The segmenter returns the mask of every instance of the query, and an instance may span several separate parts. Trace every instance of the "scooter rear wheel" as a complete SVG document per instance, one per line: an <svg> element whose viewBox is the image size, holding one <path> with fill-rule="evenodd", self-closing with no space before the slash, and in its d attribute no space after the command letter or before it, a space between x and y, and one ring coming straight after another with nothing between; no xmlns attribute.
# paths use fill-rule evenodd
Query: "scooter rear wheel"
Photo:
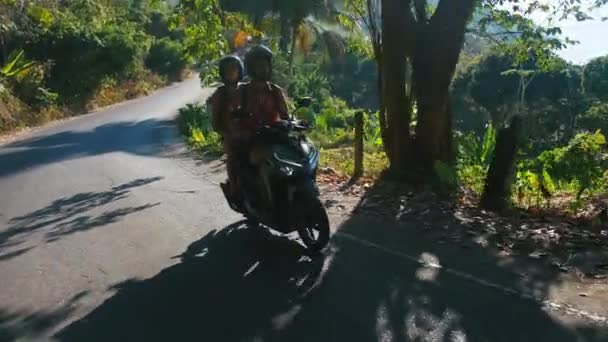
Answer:
<svg viewBox="0 0 608 342"><path fill-rule="evenodd" d="M302 227L298 229L298 234L308 249L313 252L318 252L325 248L329 241L330 229L329 219L325 209L319 198L314 197L303 203L307 203L306 222Z"/></svg>

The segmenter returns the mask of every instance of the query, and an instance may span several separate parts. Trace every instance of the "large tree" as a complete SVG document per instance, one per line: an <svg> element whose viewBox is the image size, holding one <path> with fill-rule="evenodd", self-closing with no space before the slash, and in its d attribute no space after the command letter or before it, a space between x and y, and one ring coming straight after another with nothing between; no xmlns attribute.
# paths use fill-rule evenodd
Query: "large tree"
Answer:
<svg viewBox="0 0 608 342"><path fill-rule="evenodd" d="M381 102L380 120L386 149L392 170L399 171L417 166L430 170L436 161L450 162L452 157L451 116L449 106L449 86L457 64L464 39L466 26L475 4L475 0L455 0L438 2L436 9L431 9L426 0L365 0L366 6L362 6L361 1L351 0L349 4L356 12L365 24L374 46L374 53L379 66L379 87L381 91ZM415 140L410 134L410 123L415 103L417 111L417 122Z"/></svg>
<svg viewBox="0 0 608 342"><path fill-rule="evenodd" d="M562 31L555 27L540 27L527 17L537 11L544 11L550 16L562 19L573 16L580 20L590 19L586 12L590 8L604 5L607 0L585 1L561 1L546 3L538 1L468 0L442 0L438 1L416 0L367 0L367 9L380 14L382 38L381 50L376 49L376 57L382 61L382 102L386 105L386 142L392 169L414 168L422 171L426 175L432 175L437 163L453 163L452 120L449 95L449 87L456 68L467 32L474 33L496 43L510 41L513 48L509 51L520 64L531 57L541 61L548 50L563 47L562 41L556 37ZM408 103L415 107L417 123L414 136L410 137L409 126L411 111L408 107Z"/></svg>
<svg viewBox="0 0 608 342"><path fill-rule="evenodd" d="M458 61L465 37L465 28L474 8L475 0L462 0L440 1L435 11L429 16L426 11L427 5L425 0L415 0L413 5L416 21L411 26L413 30L409 31L411 46L408 50L413 66L413 79L418 115L418 124L416 128L416 150L418 154L417 158L422 168L428 171L432 170L436 162L451 163L453 158L452 143L452 116L449 104L449 86Z"/></svg>
<svg viewBox="0 0 608 342"><path fill-rule="evenodd" d="M587 96L591 96L605 101L608 100L608 54L607 56L599 57L592 60L584 67L583 76L583 87Z"/></svg>

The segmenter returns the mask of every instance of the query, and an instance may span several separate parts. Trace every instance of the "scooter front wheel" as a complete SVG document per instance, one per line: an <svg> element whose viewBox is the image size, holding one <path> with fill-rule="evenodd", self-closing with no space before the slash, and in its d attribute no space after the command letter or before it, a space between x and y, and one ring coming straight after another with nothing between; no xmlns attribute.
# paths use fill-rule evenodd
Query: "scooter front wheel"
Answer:
<svg viewBox="0 0 608 342"><path fill-rule="evenodd" d="M298 230L298 234L308 249L313 252L318 252L325 248L329 241L330 233L330 227L328 215L320 199L316 197L314 197L303 203L309 208L306 212L306 218L304 223Z"/></svg>

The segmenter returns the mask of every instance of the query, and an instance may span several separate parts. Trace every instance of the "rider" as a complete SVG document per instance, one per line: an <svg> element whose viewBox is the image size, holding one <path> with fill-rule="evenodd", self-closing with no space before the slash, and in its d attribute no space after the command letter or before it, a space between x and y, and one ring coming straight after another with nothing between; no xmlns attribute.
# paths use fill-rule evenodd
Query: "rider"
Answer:
<svg viewBox="0 0 608 342"><path fill-rule="evenodd" d="M212 127L223 139L223 147L227 157L227 170L231 194L236 194L236 174L238 167L238 152L240 143L232 124L232 113L240 107L240 98L238 90L239 82L242 78L244 73L244 67L241 60L238 56L231 55L221 58L219 64L219 71L221 79L223 83L211 96L207 102L211 106L212 114Z"/></svg>
<svg viewBox="0 0 608 342"><path fill-rule="evenodd" d="M273 52L264 45L256 45L245 54L245 69L250 79L248 83L242 83L237 87L238 109L238 119L234 121L231 132L232 142L228 150L230 187L230 192L237 205L241 205L236 175L240 170L241 163L251 163L256 166L266 153L266 148L261 145L251 145L251 138L257 129L263 125L271 125L289 119L287 104L282 89L271 82Z"/></svg>
<svg viewBox="0 0 608 342"><path fill-rule="evenodd" d="M271 83L273 53L269 48L263 45L257 45L250 49L245 56L245 68L250 78L250 82L245 83L240 86L241 100L241 107L244 112L249 114L250 116L247 122L250 126L246 128L254 128L260 124L271 125L280 121L289 119L287 104L283 91L278 85Z"/></svg>

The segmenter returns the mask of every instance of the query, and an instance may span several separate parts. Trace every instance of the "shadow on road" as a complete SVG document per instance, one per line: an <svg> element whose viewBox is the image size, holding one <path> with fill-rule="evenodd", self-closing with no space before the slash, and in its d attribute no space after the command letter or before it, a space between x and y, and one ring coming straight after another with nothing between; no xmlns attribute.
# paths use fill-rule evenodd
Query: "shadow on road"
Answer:
<svg viewBox="0 0 608 342"><path fill-rule="evenodd" d="M130 214L152 208L160 203L156 203L133 207L126 207L105 211L97 215L89 212L93 210L128 197L131 191L135 188L147 185L161 180L163 177L152 177L139 179L113 187L109 191L80 193L72 196L56 200L47 206L25 215L8 220L9 227L0 232L0 261L7 260L25 253L34 247L17 248L26 241L32 234L43 233L45 242L53 242L63 237L77 232L81 232L104 226L115 222ZM11 252L1 253L10 248Z"/></svg>
<svg viewBox="0 0 608 342"><path fill-rule="evenodd" d="M48 312L27 313L23 312L8 311L4 309L0 308L0 341L13 341L18 340L33 341L40 340L40 335L59 324L73 313L76 303L82 298L86 296L88 292L84 291L74 296L66 301L65 305L56 310Z"/></svg>
<svg viewBox="0 0 608 342"><path fill-rule="evenodd" d="M88 315L55 335L60 341L104 341L117 340L140 341L328 341L493 341L606 341L608 330L592 326L565 326L555 319L536 302L440 268L425 266L394 253L371 246L359 239L398 242L408 254L425 256L462 267L463 272L479 272L506 287L521 289L520 279L511 268L485 254L485 262L472 263L483 251L464 257L453 249L437 249L431 241L414 238L404 241L402 232L388 230L366 219L354 218L341 227L325 255L313 262L302 258L302 248L296 243L237 225L212 233L193 243L182 256L182 261L147 280L135 280L115 286L117 293ZM538 291L545 291L558 277L545 274L532 280Z"/></svg>
<svg viewBox="0 0 608 342"><path fill-rule="evenodd" d="M274 236L263 230L249 227L242 223L237 223L218 232L214 231L192 244L181 257L182 262L163 271L152 279L128 281L116 286L117 294L104 303L85 318L73 324L55 336L63 341L145 341L155 340L162 341L239 341L257 336L266 336L277 327L287 323L292 315L296 315L298 305L308 298L322 272L325 259L320 258L313 261L304 256L303 248L297 243L282 237Z"/></svg>
<svg viewBox="0 0 608 342"><path fill-rule="evenodd" d="M190 245L180 257L180 262L145 280L131 280L112 287L115 294L86 316L61 330L54 337L61 341L313 341L317 342L344 341L425 341L448 342L473 341L509 342L538 341L608 341L608 328L596 325L576 324L565 325L538 302L546 297L551 287L560 281L559 273L534 262L517 262L499 257L487 249L473 246L465 250L457 246L438 245L435 237L421 232L420 222L398 225L371 220L368 215L357 214L343 224L333 238L331 246L324 255L313 261L305 257L301 245L239 223L209 234ZM42 315L48 323L61 318L64 311ZM415 260L419 257L427 261L421 264ZM530 290L534 296L521 296ZM30 331L37 329L30 324Z"/></svg>
<svg viewBox="0 0 608 342"><path fill-rule="evenodd" d="M124 152L139 155L157 155L161 154L166 143L163 139L168 131L176 130L173 120L158 120L150 119L137 122L121 122L102 125L90 131L68 131L19 141L3 146L6 152L0 151L0 178L17 173L23 170L72 159L115 152Z"/></svg>

